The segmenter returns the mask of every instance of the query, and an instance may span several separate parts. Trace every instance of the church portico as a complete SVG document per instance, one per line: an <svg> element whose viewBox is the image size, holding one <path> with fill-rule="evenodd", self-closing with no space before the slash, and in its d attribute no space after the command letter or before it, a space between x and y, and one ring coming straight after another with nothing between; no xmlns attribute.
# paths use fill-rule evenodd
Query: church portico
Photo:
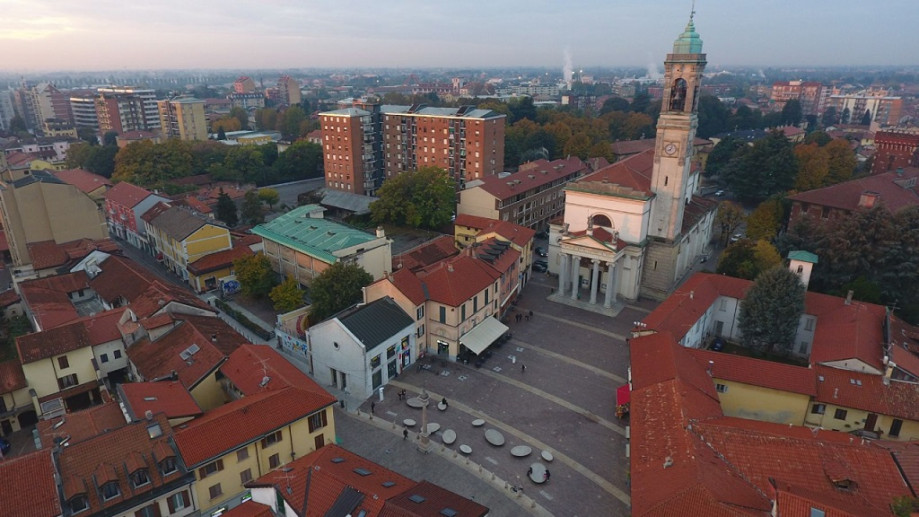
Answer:
<svg viewBox="0 0 919 517"><path fill-rule="evenodd" d="M625 269L620 262L629 259L623 251L627 245L618 239L616 234L602 228L595 230L589 227L587 231L566 235L559 240L557 253L558 261L558 290L550 296L550 300L577 306L589 310L613 316L621 310L621 304L617 304L619 298L617 290L621 284L620 277Z"/></svg>

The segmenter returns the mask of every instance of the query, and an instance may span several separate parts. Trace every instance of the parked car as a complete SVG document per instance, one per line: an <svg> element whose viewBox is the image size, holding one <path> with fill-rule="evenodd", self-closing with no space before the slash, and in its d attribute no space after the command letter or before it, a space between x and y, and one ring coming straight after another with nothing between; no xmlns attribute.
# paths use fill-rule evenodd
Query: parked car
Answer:
<svg viewBox="0 0 919 517"><path fill-rule="evenodd" d="M735 233L730 239L730 243L734 243L744 238L743 234L741 233Z"/></svg>
<svg viewBox="0 0 919 517"><path fill-rule="evenodd" d="M0 452L2 452L3 456L4 456L8 455L11 449L11 443L7 440L4 438L0 438Z"/></svg>
<svg viewBox="0 0 919 517"><path fill-rule="evenodd" d="M718 197L722 197L725 195L725 191L723 190L719 190L715 192L715 196Z"/></svg>
<svg viewBox="0 0 919 517"><path fill-rule="evenodd" d="M541 261L537 261L539 262L534 262L532 266L532 270L535 272L542 273L546 272L548 270L548 266L547 262Z"/></svg>
<svg viewBox="0 0 919 517"><path fill-rule="evenodd" d="M541 247L535 247L535 252L538 256L543 257L547 257L547 253L545 249Z"/></svg>
<svg viewBox="0 0 919 517"><path fill-rule="evenodd" d="M535 238L538 239L542 239L544 240L549 238L549 234L547 230L545 230L535 234Z"/></svg>

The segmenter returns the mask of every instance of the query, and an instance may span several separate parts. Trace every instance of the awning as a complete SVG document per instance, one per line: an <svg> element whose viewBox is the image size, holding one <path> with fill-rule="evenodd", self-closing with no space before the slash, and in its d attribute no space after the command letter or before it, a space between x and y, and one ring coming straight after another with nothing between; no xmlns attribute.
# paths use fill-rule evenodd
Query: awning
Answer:
<svg viewBox="0 0 919 517"><path fill-rule="evenodd" d="M508 327L501 323L493 317L488 317L460 338L460 343L477 355L479 354L507 331Z"/></svg>
<svg viewBox="0 0 919 517"><path fill-rule="evenodd" d="M626 384L617 388L617 405L622 405L630 403L630 389L629 384Z"/></svg>

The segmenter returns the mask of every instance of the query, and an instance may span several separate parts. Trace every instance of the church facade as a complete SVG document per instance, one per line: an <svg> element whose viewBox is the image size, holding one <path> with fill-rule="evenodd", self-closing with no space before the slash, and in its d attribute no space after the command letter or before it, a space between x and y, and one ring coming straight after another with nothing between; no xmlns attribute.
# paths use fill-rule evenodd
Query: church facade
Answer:
<svg viewBox="0 0 919 517"><path fill-rule="evenodd" d="M559 276L557 295L610 308L621 298L633 300L641 296L659 299L665 298L704 252L710 240L717 202L699 196L700 170L695 166L693 143L698 122L697 109L701 78L706 62L701 40L691 18L684 31L674 43L673 51L665 60L665 87L654 147L608 166L569 184L565 191L565 214L550 226L549 269Z"/></svg>

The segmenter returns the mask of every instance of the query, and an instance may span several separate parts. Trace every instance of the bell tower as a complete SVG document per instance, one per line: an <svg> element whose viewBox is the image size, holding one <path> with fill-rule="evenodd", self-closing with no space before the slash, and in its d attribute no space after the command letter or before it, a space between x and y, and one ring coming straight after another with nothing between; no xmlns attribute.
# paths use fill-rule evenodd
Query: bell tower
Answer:
<svg viewBox="0 0 919 517"><path fill-rule="evenodd" d="M648 232L650 236L672 241L680 235L683 220L684 208L693 193L688 191L693 151L693 143L698 122L697 109L701 78L706 62L706 56L702 52L702 41L694 26L694 10L685 29L674 43L672 53L667 55L665 62L664 88L661 113L657 126L654 161L652 172L651 188L655 195Z"/></svg>

